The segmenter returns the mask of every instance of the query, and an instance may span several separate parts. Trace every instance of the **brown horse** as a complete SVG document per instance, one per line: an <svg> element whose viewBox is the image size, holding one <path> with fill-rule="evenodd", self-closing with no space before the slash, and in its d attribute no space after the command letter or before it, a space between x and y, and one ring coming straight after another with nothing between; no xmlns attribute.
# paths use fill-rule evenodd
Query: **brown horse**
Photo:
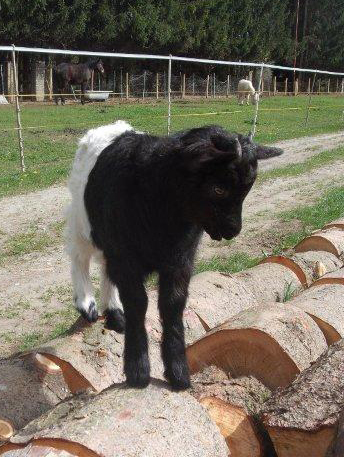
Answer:
<svg viewBox="0 0 344 457"><path fill-rule="evenodd" d="M103 75L105 73L101 59L96 60L90 60L85 63L77 64L65 63L61 63L55 67L54 72L55 94L59 93L60 95L55 95L55 103L58 104L60 98L63 105L65 104L65 100L64 95L70 86L76 84L80 84L82 93L81 98L81 103L85 104L85 94L86 90L89 86L93 70L97 70Z"/></svg>

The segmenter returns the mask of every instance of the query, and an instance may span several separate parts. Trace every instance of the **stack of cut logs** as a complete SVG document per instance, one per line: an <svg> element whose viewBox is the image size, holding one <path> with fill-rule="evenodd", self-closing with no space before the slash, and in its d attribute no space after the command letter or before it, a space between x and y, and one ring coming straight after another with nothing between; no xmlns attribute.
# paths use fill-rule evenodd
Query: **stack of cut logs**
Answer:
<svg viewBox="0 0 344 457"><path fill-rule="evenodd" d="M163 380L159 346L161 330L155 304L157 294L152 290L146 324L149 335L151 364L154 379L147 389L137 390L127 388L123 382L122 366L123 336L104 329L101 320L90 326L80 320L63 336L31 351L0 360L0 455L6 457L70 456L141 457L260 457L264 456L293 457L344 457L344 331L344 218L326 226L298 244L290 255L268 257L257 266L234 275L206 272L193 276L185 319L188 359L194 386L188 393L174 393Z"/></svg>

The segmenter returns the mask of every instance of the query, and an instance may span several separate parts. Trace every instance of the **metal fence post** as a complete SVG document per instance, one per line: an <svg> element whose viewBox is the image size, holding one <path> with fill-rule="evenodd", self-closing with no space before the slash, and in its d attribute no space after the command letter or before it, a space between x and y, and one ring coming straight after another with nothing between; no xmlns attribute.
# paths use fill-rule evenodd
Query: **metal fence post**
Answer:
<svg viewBox="0 0 344 457"><path fill-rule="evenodd" d="M15 51L15 46L16 45L12 44L12 55L13 73L13 77L15 96L16 111L17 127L19 145L20 159L21 169L24 173L26 169L25 165L24 156L23 140L22 135L22 129L20 112L19 98L18 83L16 66Z"/></svg>
<svg viewBox="0 0 344 457"><path fill-rule="evenodd" d="M260 95L262 83L262 79L263 75L264 64L261 65L261 66L259 78L258 89L258 97L256 101L255 115L254 116L252 130L250 134L250 138L253 139L255 135L258 116L259 107Z"/></svg>
<svg viewBox="0 0 344 457"><path fill-rule="evenodd" d="M143 99L145 98L146 86L146 72L144 69L143 80L143 93L142 97Z"/></svg>
<svg viewBox="0 0 344 457"><path fill-rule="evenodd" d="M309 98L307 110L305 122L305 126L307 127L309 118L310 107L313 91L314 93L314 88L316 76L317 72L315 72L313 78L312 87L310 92L309 93Z"/></svg>
<svg viewBox="0 0 344 457"><path fill-rule="evenodd" d="M168 96L168 109L167 128L167 135L170 135L171 121L171 76L172 60L172 56L170 53L169 57L168 66L168 86L167 90Z"/></svg>

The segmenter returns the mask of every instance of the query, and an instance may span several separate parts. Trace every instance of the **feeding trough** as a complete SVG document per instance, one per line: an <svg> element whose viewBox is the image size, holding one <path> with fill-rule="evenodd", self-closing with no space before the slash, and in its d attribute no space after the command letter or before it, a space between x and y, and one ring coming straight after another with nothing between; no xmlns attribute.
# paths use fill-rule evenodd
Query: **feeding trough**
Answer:
<svg viewBox="0 0 344 457"><path fill-rule="evenodd" d="M85 94L85 98L89 100L96 101L104 101L108 100L110 93L113 93L110 91L101 91L103 90L95 91L87 90Z"/></svg>

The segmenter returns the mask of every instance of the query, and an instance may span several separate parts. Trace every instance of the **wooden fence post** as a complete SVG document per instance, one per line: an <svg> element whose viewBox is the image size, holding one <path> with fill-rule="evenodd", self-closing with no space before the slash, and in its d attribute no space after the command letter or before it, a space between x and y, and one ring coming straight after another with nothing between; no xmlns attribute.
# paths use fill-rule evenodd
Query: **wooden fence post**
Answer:
<svg viewBox="0 0 344 457"><path fill-rule="evenodd" d="M183 100L185 98L186 84L186 77L185 72L182 76L182 96Z"/></svg>
<svg viewBox="0 0 344 457"><path fill-rule="evenodd" d="M330 93L330 79L328 79L328 83L327 92Z"/></svg>
<svg viewBox="0 0 344 457"><path fill-rule="evenodd" d="M94 85L94 70L92 70L91 73L91 84L90 82L91 91L93 91Z"/></svg>
<svg viewBox="0 0 344 457"><path fill-rule="evenodd" d="M208 98L209 92L209 75L207 75L206 88L206 98Z"/></svg>
<svg viewBox="0 0 344 457"><path fill-rule="evenodd" d="M273 78L273 95L276 96L277 90L277 78L275 75Z"/></svg>
<svg viewBox="0 0 344 457"><path fill-rule="evenodd" d="M294 86L294 96L298 95L298 79L295 79Z"/></svg>
<svg viewBox="0 0 344 457"><path fill-rule="evenodd" d="M52 64L50 64L48 68L48 77L49 101L52 101L53 99L53 71Z"/></svg>
<svg viewBox="0 0 344 457"><path fill-rule="evenodd" d="M230 89L230 77L231 76L227 75L227 80L226 93L226 97L230 96L229 95Z"/></svg>
<svg viewBox="0 0 344 457"><path fill-rule="evenodd" d="M288 78L286 78L285 81L285 95L287 95L288 91Z"/></svg>
<svg viewBox="0 0 344 457"><path fill-rule="evenodd" d="M129 75L127 71L126 74L126 99L129 99Z"/></svg>
<svg viewBox="0 0 344 457"><path fill-rule="evenodd" d="M308 79L308 84L307 93L310 94L311 90L311 78Z"/></svg>
<svg viewBox="0 0 344 457"><path fill-rule="evenodd" d="M21 116L21 112L19 102L19 94L18 85L17 70L15 54L15 47L16 46L12 45L12 63L13 89L16 107L17 129L19 145L20 157L20 161L22 173L26 171L24 157L24 151L22 133Z"/></svg>
<svg viewBox="0 0 344 457"><path fill-rule="evenodd" d="M344 78L342 78L341 85L341 93L344 93Z"/></svg>
<svg viewBox="0 0 344 457"><path fill-rule="evenodd" d="M158 101L159 97L159 73L157 73L156 76L156 98Z"/></svg>
<svg viewBox="0 0 344 457"><path fill-rule="evenodd" d="M261 83L261 94L263 94L264 90L264 81L262 78Z"/></svg>

